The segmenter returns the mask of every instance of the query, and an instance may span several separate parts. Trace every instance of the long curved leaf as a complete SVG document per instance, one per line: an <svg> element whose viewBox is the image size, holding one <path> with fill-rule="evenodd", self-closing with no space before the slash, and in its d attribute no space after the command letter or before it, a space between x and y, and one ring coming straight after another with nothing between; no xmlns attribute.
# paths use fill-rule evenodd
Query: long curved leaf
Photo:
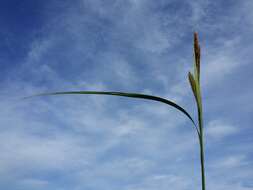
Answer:
<svg viewBox="0 0 253 190"><path fill-rule="evenodd" d="M102 95L106 95L119 96L132 98L143 99L151 100L161 102L171 106L175 108L181 112L189 118L194 125L199 135L199 132L196 125L194 121L188 112L183 108L177 104L172 101L159 97L155 96L137 93L116 92L102 91L66 91L64 92L59 92L43 93L27 97L25 97L25 99L37 96L43 96L54 95L58 95L77 94L85 94Z"/></svg>

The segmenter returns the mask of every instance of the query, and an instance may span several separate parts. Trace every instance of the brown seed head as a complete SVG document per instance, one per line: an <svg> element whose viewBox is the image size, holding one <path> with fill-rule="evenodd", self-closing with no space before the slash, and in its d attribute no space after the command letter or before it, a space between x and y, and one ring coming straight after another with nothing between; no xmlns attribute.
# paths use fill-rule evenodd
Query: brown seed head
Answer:
<svg viewBox="0 0 253 190"><path fill-rule="evenodd" d="M194 32L194 48L195 62L198 74L198 78L199 80L200 72L200 47L198 41L198 36L197 32Z"/></svg>

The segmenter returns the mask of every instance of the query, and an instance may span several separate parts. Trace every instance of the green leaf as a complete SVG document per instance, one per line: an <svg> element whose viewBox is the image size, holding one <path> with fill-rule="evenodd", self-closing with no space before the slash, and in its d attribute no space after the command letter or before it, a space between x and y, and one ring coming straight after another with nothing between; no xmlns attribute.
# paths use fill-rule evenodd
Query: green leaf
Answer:
<svg viewBox="0 0 253 190"><path fill-rule="evenodd" d="M197 95L196 82L191 72L189 72L188 75L189 82L191 86L192 90L193 93L195 98L196 102L198 101Z"/></svg>
<svg viewBox="0 0 253 190"><path fill-rule="evenodd" d="M43 93L27 97L23 98L25 99L38 96L58 95L79 94L85 94L102 95L106 95L119 96L132 98L143 99L151 100L161 102L166 104L175 108L181 112L189 118L196 128L196 125L194 121L188 112L183 108L177 104L172 101L159 97L150 95L135 93L118 92L114 92L96 91L67 91L63 92L57 92ZM198 130L197 131L198 133Z"/></svg>
<svg viewBox="0 0 253 190"><path fill-rule="evenodd" d="M197 104L198 110L201 110L202 109L201 100L200 90L199 81L196 81L199 79L195 79L191 72L188 73L188 77L192 90Z"/></svg>

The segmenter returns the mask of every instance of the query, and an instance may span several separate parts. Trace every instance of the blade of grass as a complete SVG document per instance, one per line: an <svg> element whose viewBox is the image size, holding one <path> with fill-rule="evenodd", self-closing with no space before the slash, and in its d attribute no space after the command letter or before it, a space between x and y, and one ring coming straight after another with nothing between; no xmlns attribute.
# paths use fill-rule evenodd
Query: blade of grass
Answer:
<svg viewBox="0 0 253 190"><path fill-rule="evenodd" d="M187 111L183 108L177 104L172 101L156 96L149 95L145 94L135 93L117 92L113 92L97 91L66 91L64 92L58 92L42 93L31 96L25 97L25 99L38 96L60 95L67 95L74 94L78 95L83 94L90 95L88 94L99 95L107 95L116 96L127 97L131 98L144 99L156 101L164 103L175 108L185 115L190 119L194 126L199 136L199 131L193 119Z"/></svg>
<svg viewBox="0 0 253 190"><path fill-rule="evenodd" d="M190 72L189 77L189 81L192 88L193 94L194 94L197 106L198 114L198 120L199 138L200 152L201 172L202 190L205 190L205 173L204 154L204 143L203 120L202 101L201 95L200 80L200 46L198 42L198 36L196 32L194 34L194 56L195 60L194 67L194 77Z"/></svg>

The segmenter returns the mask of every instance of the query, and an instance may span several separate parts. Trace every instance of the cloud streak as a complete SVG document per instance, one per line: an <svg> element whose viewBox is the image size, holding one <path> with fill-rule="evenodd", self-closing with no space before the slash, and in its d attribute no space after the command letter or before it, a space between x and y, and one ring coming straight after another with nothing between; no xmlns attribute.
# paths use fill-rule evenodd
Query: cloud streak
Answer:
<svg viewBox="0 0 253 190"><path fill-rule="evenodd" d="M30 41L25 44L27 51L23 52L23 58L17 59L16 63L7 67L8 73L2 73L0 82L1 92L0 106L3 108L0 114L0 188L5 189L94 189L122 189L126 190L139 189L166 189L170 188L177 190L196 189L200 186L198 147L194 131L190 123L176 111L158 103L110 97L86 96L43 97L22 101L16 100L21 97L41 92L64 90L114 90L138 92L146 92L175 100L193 112L192 97L186 76L192 65L192 34L196 29L200 34L200 41L202 49L202 81L205 115L207 170L207 189L226 189L247 190L252 189L252 152L250 144L252 140L250 99L253 92L249 84L252 79L251 72L251 59L250 29L235 18L243 12L249 19L251 14L244 11L245 5L239 2L228 4L220 2L198 1L191 3L187 1L158 1L140 0L116 1L84 0L73 3L63 2L46 3L41 10L43 20L40 27L41 31ZM239 29L241 35L231 32ZM243 22L250 24L250 19ZM7 24L0 24L4 29ZM235 103L236 109L230 108ZM17 44L22 42L16 38Z"/></svg>

